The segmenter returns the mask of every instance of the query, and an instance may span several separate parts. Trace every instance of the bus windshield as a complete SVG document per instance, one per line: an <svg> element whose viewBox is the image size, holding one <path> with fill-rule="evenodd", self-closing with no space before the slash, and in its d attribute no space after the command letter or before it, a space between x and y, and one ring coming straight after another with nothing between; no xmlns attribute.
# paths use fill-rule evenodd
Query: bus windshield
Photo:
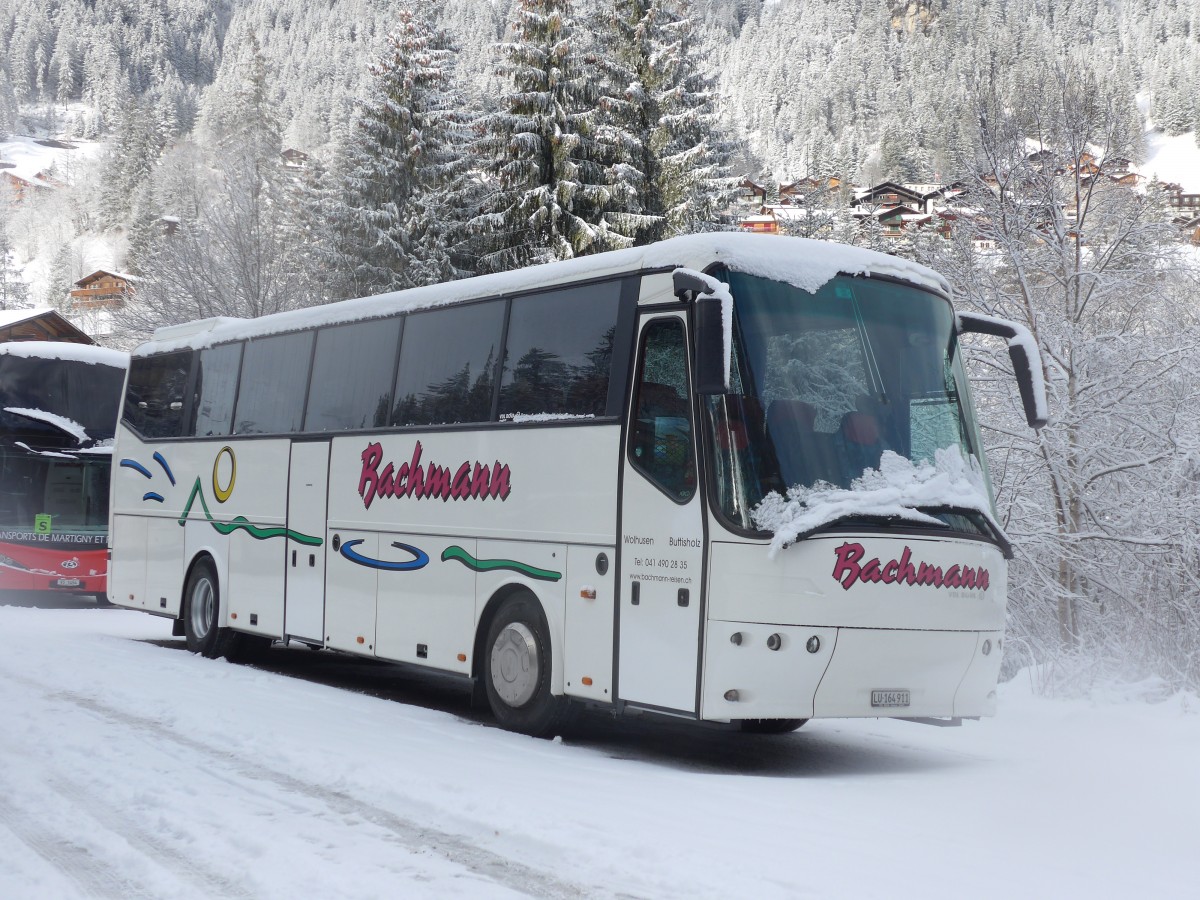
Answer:
<svg viewBox="0 0 1200 900"><path fill-rule="evenodd" d="M986 469L959 353L952 307L945 299L914 287L885 280L838 276L813 294L785 283L727 270L715 275L728 283L735 302L730 393L706 398L714 455L714 479L718 509L728 523L740 530L756 531L753 509L772 492L782 495L795 488L852 489L868 469L879 469L888 450L915 465L934 464L936 451L950 449L975 462L986 485ZM942 508L929 511L942 525L967 533L990 534L985 518L966 510ZM985 506L991 511L990 486L985 487Z"/></svg>
<svg viewBox="0 0 1200 900"><path fill-rule="evenodd" d="M123 368L79 361L18 355L0 354L0 429L7 438L17 438L38 449L72 449L113 440L116 426L116 400L120 395L125 373Z"/></svg>
<svg viewBox="0 0 1200 900"><path fill-rule="evenodd" d="M61 454L45 453L39 454L22 448L0 445L0 533L83 534L87 533L104 534L107 529L111 456L107 454L87 454L73 459ZM42 521L48 524L39 529Z"/></svg>

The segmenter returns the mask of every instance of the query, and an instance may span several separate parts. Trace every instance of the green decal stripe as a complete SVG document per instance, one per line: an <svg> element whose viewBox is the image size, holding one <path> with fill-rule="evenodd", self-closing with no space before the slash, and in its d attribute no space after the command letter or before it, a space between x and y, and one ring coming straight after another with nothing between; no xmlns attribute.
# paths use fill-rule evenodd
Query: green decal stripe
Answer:
<svg viewBox="0 0 1200 900"><path fill-rule="evenodd" d="M500 570L509 570L514 571L536 580L555 581L560 580L562 576L560 572L542 569L516 561L503 559L485 560L476 559L463 548L456 546L450 546L441 555L441 561L456 559L474 571L481 572Z"/></svg>
<svg viewBox="0 0 1200 900"><path fill-rule="evenodd" d="M225 523L215 520L206 504L202 487L201 479L197 477L178 523L184 525L197 498L210 525L222 535L228 535L237 530L243 530L256 539L261 540L283 536L304 545L313 546L322 546L323 538L310 536L281 527L266 528L253 525L243 516L237 516L231 522Z"/></svg>

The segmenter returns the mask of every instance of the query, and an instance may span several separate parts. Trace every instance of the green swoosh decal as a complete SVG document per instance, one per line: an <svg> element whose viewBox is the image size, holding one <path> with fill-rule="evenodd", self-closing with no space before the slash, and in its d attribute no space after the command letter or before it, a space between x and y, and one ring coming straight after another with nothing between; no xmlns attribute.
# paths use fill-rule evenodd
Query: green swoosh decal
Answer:
<svg viewBox="0 0 1200 900"><path fill-rule="evenodd" d="M245 530L251 537L260 540L283 536L304 545L313 546L322 546L323 538L310 536L281 527L266 528L253 525L243 516L238 516L226 523L215 520L208 508L204 496L200 477L197 477L182 514L178 520L178 524L184 525L197 498L210 525L220 534L228 535L237 530Z"/></svg>
<svg viewBox="0 0 1200 900"><path fill-rule="evenodd" d="M498 570L509 570L514 571L536 580L553 581L559 581L562 576L560 572L542 569L516 561L503 559L485 560L476 559L463 548L456 546L450 546L441 555L441 561L456 559L469 568L477 572L484 572Z"/></svg>

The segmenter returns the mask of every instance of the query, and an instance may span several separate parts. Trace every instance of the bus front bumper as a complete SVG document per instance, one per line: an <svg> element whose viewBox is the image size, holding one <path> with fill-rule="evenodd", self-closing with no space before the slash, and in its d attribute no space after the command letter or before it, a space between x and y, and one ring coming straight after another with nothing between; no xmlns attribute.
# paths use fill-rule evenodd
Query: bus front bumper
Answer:
<svg viewBox="0 0 1200 900"><path fill-rule="evenodd" d="M944 718L994 715L1003 636L1000 631L946 631L816 627L709 621L700 717L707 720L840 717Z"/></svg>

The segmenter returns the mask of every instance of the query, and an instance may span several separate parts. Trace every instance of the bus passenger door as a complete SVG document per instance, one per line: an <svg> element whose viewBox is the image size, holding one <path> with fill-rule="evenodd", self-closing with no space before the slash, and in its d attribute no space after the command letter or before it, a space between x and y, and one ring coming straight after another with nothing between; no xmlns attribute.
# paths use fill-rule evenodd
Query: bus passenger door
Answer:
<svg viewBox="0 0 1200 900"><path fill-rule="evenodd" d="M617 698L637 705L696 714L702 611L701 581L704 531L696 468L696 446L689 386L686 320L681 314L665 314L643 319L623 458L620 549L621 559Z"/></svg>
<svg viewBox="0 0 1200 900"><path fill-rule="evenodd" d="M291 637L324 643L324 605L326 513L329 460L329 443L322 441L291 444L288 492L286 578L284 633ZM320 539L320 544L313 544L313 538Z"/></svg>

